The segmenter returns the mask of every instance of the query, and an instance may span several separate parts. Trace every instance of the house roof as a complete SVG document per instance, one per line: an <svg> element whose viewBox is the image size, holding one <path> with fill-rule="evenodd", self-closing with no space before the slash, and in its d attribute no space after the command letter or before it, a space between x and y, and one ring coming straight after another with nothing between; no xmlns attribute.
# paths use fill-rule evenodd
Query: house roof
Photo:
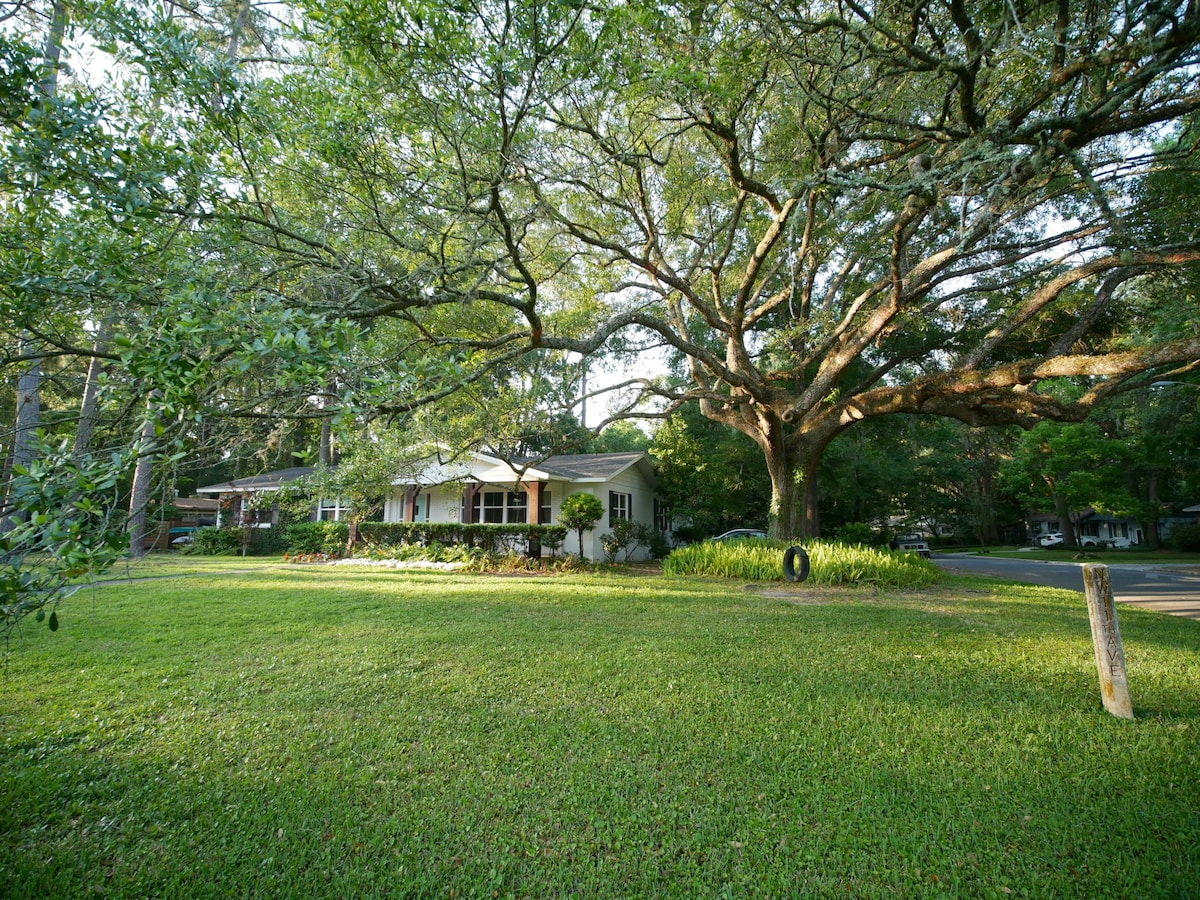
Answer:
<svg viewBox="0 0 1200 900"><path fill-rule="evenodd" d="M192 512L211 512L215 511L219 508L220 502L217 498L185 498L177 497L172 499L171 504L177 509L181 511Z"/></svg>
<svg viewBox="0 0 1200 900"><path fill-rule="evenodd" d="M396 480L396 484L413 483L434 484L466 477L486 483L503 484L518 480L563 480L576 483L605 482L636 466L642 468L645 475L653 478L653 470L648 456L643 451L552 456L540 461L533 459L517 460L511 465L491 456L477 453L473 455L476 464L434 464L419 475L404 475ZM197 494L231 494L278 490L282 485L314 473L315 467L293 467L197 488Z"/></svg>
<svg viewBox="0 0 1200 900"><path fill-rule="evenodd" d="M196 493L248 493L266 490L278 490L281 486L311 474L315 471L315 467L292 467L211 485L196 488Z"/></svg>
<svg viewBox="0 0 1200 900"><path fill-rule="evenodd" d="M516 481L541 481L560 480L576 483L603 483L637 465L649 479L653 477L653 470L648 456L641 452L558 455L542 459L531 457L515 459L510 463L489 455L478 453L472 455L473 463L461 463L451 467L441 464L431 465L422 472L403 475L396 479L396 484L436 484L454 480L468 479L494 485L512 484Z"/></svg>
<svg viewBox="0 0 1200 900"><path fill-rule="evenodd" d="M612 478L641 461L646 460L646 454L641 452L562 455L549 457L532 468L550 475L578 481L604 481Z"/></svg>

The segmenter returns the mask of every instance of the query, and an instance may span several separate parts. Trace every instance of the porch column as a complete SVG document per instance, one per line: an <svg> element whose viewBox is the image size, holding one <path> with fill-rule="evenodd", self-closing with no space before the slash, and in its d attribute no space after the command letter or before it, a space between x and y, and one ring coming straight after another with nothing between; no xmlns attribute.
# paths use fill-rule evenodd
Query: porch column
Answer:
<svg viewBox="0 0 1200 900"><path fill-rule="evenodd" d="M532 524L540 524L540 514L545 484L539 480L521 483L527 494L527 523Z"/></svg>
<svg viewBox="0 0 1200 900"><path fill-rule="evenodd" d="M403 512L402 517L404 522L410 523L415 522L416 508L416 501L420 493L421 485L417 484L407 486L405 490Z"/></svg>
<svg viewBox="0 0 1200 900"><path fill-rule="evenodd" d="M464 506L462 519L465 524L473 524L478 522L478 516L476 502L480 488L480 483L471 481L466 484L464 492Z"/></svg>

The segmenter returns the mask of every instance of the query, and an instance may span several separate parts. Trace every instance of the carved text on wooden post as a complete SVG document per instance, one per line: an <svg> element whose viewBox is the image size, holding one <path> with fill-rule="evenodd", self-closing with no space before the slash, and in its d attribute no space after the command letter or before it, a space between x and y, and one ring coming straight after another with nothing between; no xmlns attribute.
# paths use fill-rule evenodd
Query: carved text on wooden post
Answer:
<svg viewBox="0 0 1200 900"><path fill-rule="evenodd" d="M1112 715L1129 719L1134 718L1124 654L1107 565L1087 564L1082 567L1103 704Z"/></svg>

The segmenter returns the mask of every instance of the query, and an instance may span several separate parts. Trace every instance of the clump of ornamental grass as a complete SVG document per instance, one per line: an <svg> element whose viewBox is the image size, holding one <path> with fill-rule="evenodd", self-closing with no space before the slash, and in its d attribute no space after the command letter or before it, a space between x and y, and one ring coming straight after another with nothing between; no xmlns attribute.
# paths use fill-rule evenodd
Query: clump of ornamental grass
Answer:
<svg viewBox="0 0 1200 900"><path fill-rule="evenodd" d="M872 584L891 587L924 587L936 581L941 573L933 563L911 552L895 552L864 545L810 540L802 545L808 554L810 562L809 582L817 584ZM663 571L665 575L704 575L752 581L783 581L785 577L783 561L789 543L771 540L751 539L725 542L702 542L674 550L664 562Z"/></svg>

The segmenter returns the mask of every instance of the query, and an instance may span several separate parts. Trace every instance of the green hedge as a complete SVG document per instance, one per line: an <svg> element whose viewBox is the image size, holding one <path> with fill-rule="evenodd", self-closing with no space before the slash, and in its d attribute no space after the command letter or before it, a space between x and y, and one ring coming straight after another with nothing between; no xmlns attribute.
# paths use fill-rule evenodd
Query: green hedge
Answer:
<svg viewBox="0 0 1200 900"><path fill-rule="evenodd" d="M203 527L195 530L191 544L182 545L181 552L196 555L239 555L243 553L243 545L247 555L275 555L285 550L284 537L280 529L273 526L269 528L231 528Z"/></svg>
<svg viewBox="0 0 1200 900"><path fill-rule="evenodd" d="M503 553L518 548L524 553L531 543L556 553L566 539L566 528L554 525L514 524L507 525L417 522L413 523L390 523L370 522L359 525L360 536L365 543L374 548L384 549L414 544L426 545L436 543L444 545L458 545L482 550L487 553Z"/></svg>
<svg viewBox="0 0 1200 900"><path fill-rule="evenodd" d="M349 535L349 525L344 522L319 521L294 523L285 528L285 540L287 552L292 553L337 555L345 551Z"/></svg>
<svg viewBox="0 0 1200 900"><path fill-rule="evenodd" d="M460 546L490 554L505 554L513 551L535 555L538 547L556 554L565 542L567 530L562 526L521 524L399 523L368 522L359 525L361 540L371 549L384 550L409 545L429 545ZM249 529L247 552L251 555L294 553L335 555L344 552L348 538L348 524L343 522L300 522L281 528ZM213 528L209 527L196 530L193 543L186 548L186 552L201 555L234 555L241 554L246 533L242 529Z"/></svg>
<svg viewBox="0 0 1200 900"><path fill-rule="evenodd" d="M1192 524L1177 524L1172 527L1164 543L1171 549L1186 552L1200 552L1200 525Z"/></svg>

